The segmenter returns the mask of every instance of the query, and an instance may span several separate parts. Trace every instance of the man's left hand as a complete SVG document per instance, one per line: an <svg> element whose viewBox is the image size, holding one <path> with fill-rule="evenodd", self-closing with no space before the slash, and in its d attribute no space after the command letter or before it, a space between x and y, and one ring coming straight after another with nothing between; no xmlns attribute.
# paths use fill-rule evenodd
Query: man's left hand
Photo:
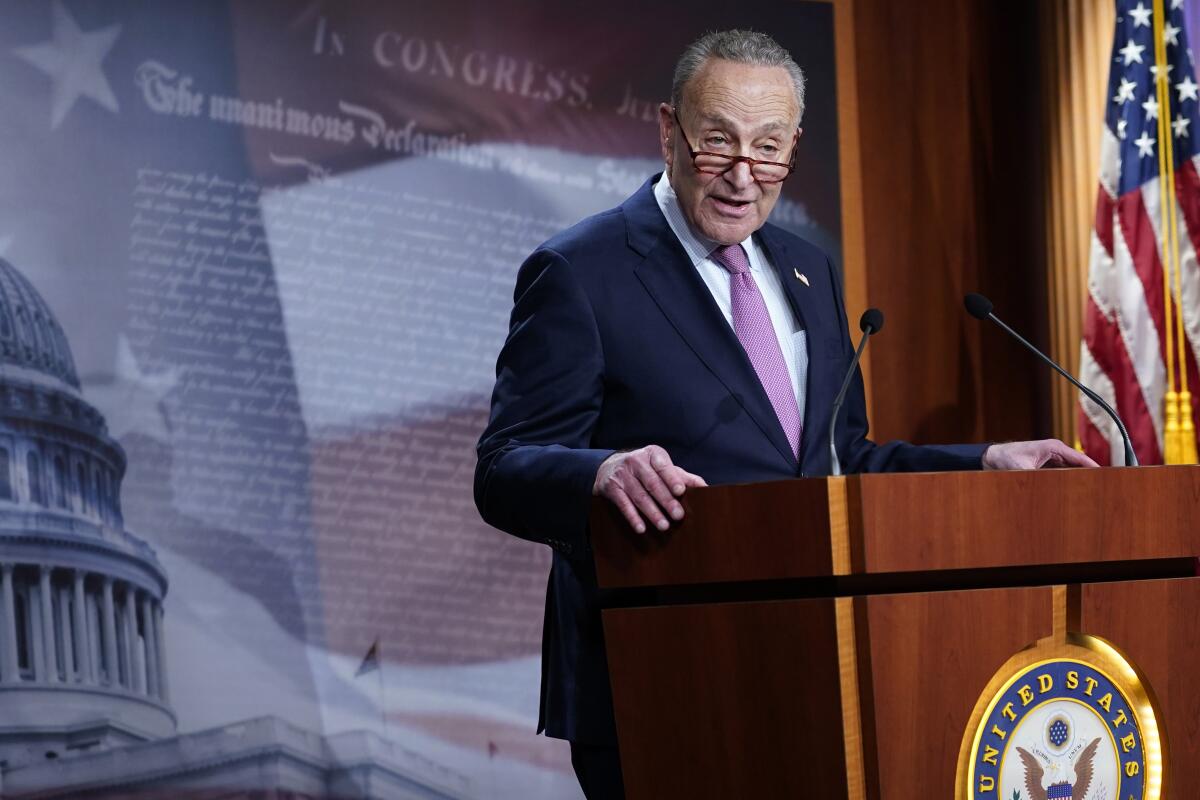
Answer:
<svg viewBox="0 0 1200 800"><path fill-rule="evenodd" d="M984 453L982 463L984 470L1005 470L1036 469L1050 467L1098 467L1099 465L1085 454L1077 451L1059 440L1047 438L1047 440L1015 442L990 445Z"/></svg>

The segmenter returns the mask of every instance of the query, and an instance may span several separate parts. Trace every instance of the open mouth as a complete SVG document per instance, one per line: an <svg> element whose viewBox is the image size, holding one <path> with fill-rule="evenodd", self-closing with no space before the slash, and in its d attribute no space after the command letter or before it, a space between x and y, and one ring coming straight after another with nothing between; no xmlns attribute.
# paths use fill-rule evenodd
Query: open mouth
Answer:
<svg viewBox="0 0 1200 800"><path fill-rule="evenodd" d="M719 212L733 216L741 216L748 212L752 202L748 200L736 200L723 198L714 196L709 196Z"/></svg>

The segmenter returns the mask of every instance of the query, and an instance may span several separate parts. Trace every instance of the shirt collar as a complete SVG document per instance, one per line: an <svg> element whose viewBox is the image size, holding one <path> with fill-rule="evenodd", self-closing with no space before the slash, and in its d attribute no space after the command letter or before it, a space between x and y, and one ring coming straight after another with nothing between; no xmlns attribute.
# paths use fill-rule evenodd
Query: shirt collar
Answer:
<svg viewBox="0 0 1200 800"><path fill-rule="evenodd" d="M716 242L712 241L695 230L684 213L665 170L654 186L654 196L671 229L683 247L695 267L708 258L720 245ZM741 243L748 255L751 253L753 233Z"/></svg>

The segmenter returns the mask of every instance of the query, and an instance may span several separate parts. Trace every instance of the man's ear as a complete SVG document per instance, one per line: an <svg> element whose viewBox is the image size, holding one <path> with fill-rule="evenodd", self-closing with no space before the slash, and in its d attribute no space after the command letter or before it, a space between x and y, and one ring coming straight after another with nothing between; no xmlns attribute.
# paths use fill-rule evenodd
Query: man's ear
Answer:
<svg viewBox="0 0 1200 800"><path fill-rule="evenodd" d="M673 135L675 124L672 105L666 103L661 103L658 110L659 114L660 142L663 159L667 166L667 171L669 176L673 158Z"/></svg>

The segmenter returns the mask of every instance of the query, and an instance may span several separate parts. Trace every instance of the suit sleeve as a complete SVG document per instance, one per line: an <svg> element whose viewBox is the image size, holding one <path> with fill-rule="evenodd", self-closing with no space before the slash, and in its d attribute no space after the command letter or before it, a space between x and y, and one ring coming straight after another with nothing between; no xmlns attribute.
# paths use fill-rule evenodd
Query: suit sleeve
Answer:
<svg viewBox="0 0 1200 800"><path fill-rule="evenodd" d="M869 426L866 410L865 393L861 370L856 368L842 409L837 440L838 449L845 473L978 470L982 468L982 456L988 444L915 445L902 441L893 441L878 445L868 438ZM833 279L834 294L833 303L838 310L840 327L844 332L849 330L836 270L828 263ZM845 339L847 367L853 352L849 339Z"/></svg>
<svg viewBox="0 0 1200 800"><path fill-rule="evenodd" d="M508 337L498 357L489 422L478 443L474 488L475 503L486 523L524 539L547 544L566 555L587 552L587 518L597 467L614 451L589 447L602 402L604 373L601 342L592 307L563 256L544 247L527 258L518 275Z"/></svg>

